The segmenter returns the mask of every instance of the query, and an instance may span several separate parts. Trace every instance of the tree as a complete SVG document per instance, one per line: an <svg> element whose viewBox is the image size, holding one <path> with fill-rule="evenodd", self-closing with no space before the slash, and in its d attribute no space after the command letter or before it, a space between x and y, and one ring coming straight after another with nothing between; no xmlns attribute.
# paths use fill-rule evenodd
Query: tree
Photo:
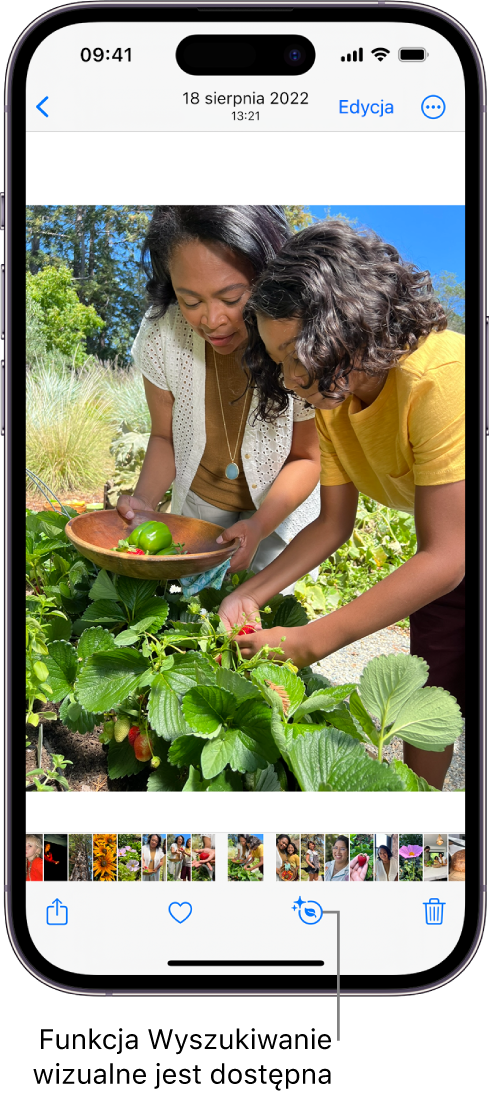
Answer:
<svg viewBox="0 0 489 1096"><path fill-rule="evenodd" d="M141 265L141 252L153 207L105 206L33 206L27 208L27 269L33 275L48 267L67 266L72 274L73 284L81 304L93 307L105 325L87 334L86 345L87 352L107 361L119 359L124 363L130 362L130 349L145 310L145 291L146 277Z"/></svg>
<svg viewBox="0 0 489 1096"><path fill-rule="evenodd" d="M79 300L76 291L73 287L71 272L65 265L59 267L47 266L34 275L28 272L26 278L26 288L27 302L32 304L28 311L31 325L36 325L38 336L44 338L46 351L55 348L74 361L82 363L86 355L86 341L90 336L104 327L104 321L98 316L95 307L83 305Z"/></svg>
<svg viewBox="0 0 489 1096"><path fill-rule="evenodd" d="M433 279L433 286L437 297L444 309L447 319L448 328L453 331L465 334L465 282L457 282L456 274L443 271Z"/></svg>
<svg viewBox="0 0 489 1096"><path fill-rule="evenodd" d="M303 206L291 206L284 206L285 215L290 226L294 231L298 231L313 223L313 218L310 212Z"/></svg>

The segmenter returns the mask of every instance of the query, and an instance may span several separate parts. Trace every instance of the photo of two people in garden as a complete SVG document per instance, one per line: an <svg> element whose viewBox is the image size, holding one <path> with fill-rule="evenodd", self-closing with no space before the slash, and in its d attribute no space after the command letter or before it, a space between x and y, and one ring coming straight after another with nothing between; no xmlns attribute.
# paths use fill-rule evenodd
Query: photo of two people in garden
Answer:
<svg viewBox="0 0 489 1096"><path fill-rule="evenodd" d="M463 207L337 207L253 206L28 207L27 213L27 787L33 790L108 791L453 791L464 787L464 330Z"/></svg>

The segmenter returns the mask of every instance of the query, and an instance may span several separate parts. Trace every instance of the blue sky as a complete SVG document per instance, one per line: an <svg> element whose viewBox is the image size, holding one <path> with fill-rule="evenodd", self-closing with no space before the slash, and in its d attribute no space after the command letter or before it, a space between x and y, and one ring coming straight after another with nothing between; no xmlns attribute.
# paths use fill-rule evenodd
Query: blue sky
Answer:
<svg viewBox="0 0 489 1096"><path fill-rule="evenodd" d="M323 219L328 211L332 217L341 213L351 218L356 218L356 228L368 227L397 248L404 259L413 262L421 269L428 269L433 276L445 271L456 274L457 280L463 281L465 277L464 236L464 206L324 206L306 206L314 216Z"/></svg>

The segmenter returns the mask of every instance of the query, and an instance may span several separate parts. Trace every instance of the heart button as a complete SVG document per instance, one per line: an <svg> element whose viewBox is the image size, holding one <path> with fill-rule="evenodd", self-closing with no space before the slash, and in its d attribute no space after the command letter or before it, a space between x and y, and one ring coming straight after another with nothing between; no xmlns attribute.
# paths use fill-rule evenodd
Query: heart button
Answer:
<svg viewBox="0 0 489 1096"><path fill-rule="evenodd" d="M172 902L168 907L168 911L173 919L179 923L182 923L188 919L192 912L192 905L188 902L184 902L180 903L176 902Z"/></svg>

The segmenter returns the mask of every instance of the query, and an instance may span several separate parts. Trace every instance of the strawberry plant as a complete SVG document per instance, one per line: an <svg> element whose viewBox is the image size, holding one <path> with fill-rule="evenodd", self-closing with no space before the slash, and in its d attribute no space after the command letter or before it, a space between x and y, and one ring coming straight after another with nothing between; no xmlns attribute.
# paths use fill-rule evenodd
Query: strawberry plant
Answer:
<svg viewBox="0 0 489 1096"><path fill-rule="evenodd" d="M223 597L249 575L244 571L225 582L221 591L207 589L187 598L178 584L133 579L87 568L63 537L56 515L28 515L41 555L36 561L32 635L28 652L28 710L34 723L36 702L60 703L59 716L70 731L83 734L103 724L99 740L108 747L108 774L112 779L136 775L146 769L148 791L434 791L401 761L385 762L384 747L395 736L422 749L437 751L456 740L463 726L458 704L444 689L425 687L429 669L422 659L401 654L376 657L364 669L359 684L335 686L309 668L299 671L283 659L281 648L262 648L250 661L244 660L233 639L246 626L238 624L229 636L216 612ZM296 627L308 621L305 609L293 595L277 595L261 613L263 627ZM69 634L44 634L52 619L69 628ZM49 535L59 547L60 562L49 563ZM51 566L67 569L57 583L51 584Z"/></svg>

